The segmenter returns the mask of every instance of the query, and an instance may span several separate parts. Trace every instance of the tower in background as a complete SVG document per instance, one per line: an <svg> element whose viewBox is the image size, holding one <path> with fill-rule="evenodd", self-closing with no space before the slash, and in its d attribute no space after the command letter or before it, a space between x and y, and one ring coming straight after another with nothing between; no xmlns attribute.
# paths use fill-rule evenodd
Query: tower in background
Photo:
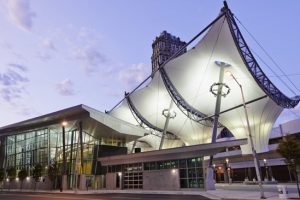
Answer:
<svg viewBox="0 0 300 200"><path fill-rule="evenodd" d="M151 57L152 69L152 78L154 73L163 63L180 49L186 45L186 42L180 40L180 38L172 35L166 31L163 31L154 41L152 44L152 48L153 52ZM179 54L180 55L186 52L186 48Z"/></svg>

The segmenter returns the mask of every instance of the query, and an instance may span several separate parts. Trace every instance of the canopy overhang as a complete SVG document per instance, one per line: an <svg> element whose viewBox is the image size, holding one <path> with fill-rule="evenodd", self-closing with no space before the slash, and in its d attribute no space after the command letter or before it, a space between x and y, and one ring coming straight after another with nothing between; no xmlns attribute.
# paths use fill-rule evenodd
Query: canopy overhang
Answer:
<svg viewBox="0 0 300 200"><path fill-rule="evenodd" d="M84 105L79 105L41 116L21 122L13 124L0 128L0 135L10 135L20 133L25 131L32 130L44 127L48 127L58 129L62 129L62 122L66 121L68 124L66 127L66 132L70 129L76 128L76 123L81 121L83 130L88 133L94 137L99 139L103 137L116 137L125 140L127 143L150 133L147 130L106 114Z"/></svg>

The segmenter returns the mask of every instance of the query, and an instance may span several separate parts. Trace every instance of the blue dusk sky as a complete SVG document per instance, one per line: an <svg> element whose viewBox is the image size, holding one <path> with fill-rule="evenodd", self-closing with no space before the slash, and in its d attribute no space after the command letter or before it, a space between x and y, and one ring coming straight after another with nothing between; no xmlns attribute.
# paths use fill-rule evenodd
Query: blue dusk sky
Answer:
<svg viewBox="0 0 300 200"><path fill-rule="evenodd" d="M151 43L164 29L187 42L217 16L224 3L220 0L75 0L0 0L0 126L6 125L80 104L84 104L102 111L111 109L124 95L124 91L129 91L151 73ZM294 0L263 0L242 1L238 0L228 0L229 7L235 15L271 56L295 85L300 89L300 67L299 60L300 28L299 24L300 14L300 1ZM258 47L249 36L245 30L241 28L249 44L265 61L268 65L260 65L275 84L288 96L293 96L300 93L291 83L287 81L283 74ZM300 110L298 107L292 111L284 111L278 122L280 123L300 116ZM279 79L277 75L287 83L287 88ZM270 69L277 73L275 75Z"/></svg>

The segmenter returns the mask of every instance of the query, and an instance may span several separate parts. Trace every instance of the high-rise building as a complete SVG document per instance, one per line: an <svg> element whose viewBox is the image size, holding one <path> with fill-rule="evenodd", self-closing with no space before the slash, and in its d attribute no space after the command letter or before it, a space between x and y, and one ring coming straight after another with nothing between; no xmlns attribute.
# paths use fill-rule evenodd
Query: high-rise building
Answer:
<svg viewBox="0 0 300 200"><path fill-rule="evenodd" d="M164 31L153 41L152 46L153 52L151 57L152 67L152 76L156 70L169 58L179 50L186 45L186 42L180 40L180 38L172 35L166 31ZM186 48L179 54L179 55L184 53L186 52Z"/></svg>

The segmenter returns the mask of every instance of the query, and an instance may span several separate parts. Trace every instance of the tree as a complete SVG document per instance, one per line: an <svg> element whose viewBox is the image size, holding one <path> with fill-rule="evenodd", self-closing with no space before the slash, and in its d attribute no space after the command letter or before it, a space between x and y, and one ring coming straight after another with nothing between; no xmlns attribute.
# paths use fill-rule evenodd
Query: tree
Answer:
<svg viewBox="0 0 300 200"><path fill-rule="evenodd" d="M32 174L32 176L35 182L35 190L36 188L36 183L39 182L42 175L42 172L43 168L41 164L36 164L33 169Z"/></svg>
<svg viewBox="0 0 300 200"><path fill-rule="evenodd" d="M10 181L14 180L16 177L16 168L14 167L9 167L7 170L7 174Z"/></svg>
<svg viewBox="0 0 300 200"><path fill-rule="evenodd" d="M24 168L20 170L18 174L18 178L20 179L21 183L21 191L23 187L23 183L24 179L28 176L28 171Z"/></svg>
<svg viewBox="0 0 300 200"><path fill-rule="evenodd" d="M9 167L7 170L7 175L10 181L14 180L16 177L16 168L14 167ZM9 190L10 188L10 182L9 184Z"/></svg>
<svg viewBox="0 0 300 200"><path fill-rule="evenodd" d="M298 171L300 164L300 140L296 138L296 137L292 135L287 135L289 136L285 136L278 146L277 151L285 160L286 163L290 168L294 174L295 176L298 192L299 198L300 196L299 181L298 177L299 171Z"/></svg>
<svg viewBox="0 0 300 200"><path fill-rule="evenodd" d="M2 167L0 170L0 184L4 185L3 184L3 183L5 176L5 171Z"/></svg>
<svg viewBox="0 0 300 200"><path fill-rule="evenodd" d="M53 184L55 180L56 182L57 178L59 175L60 174L59 169L56 163L52 164L48 167L48 177L52 184L51 190L52 189L54 184Z"/></svg>

